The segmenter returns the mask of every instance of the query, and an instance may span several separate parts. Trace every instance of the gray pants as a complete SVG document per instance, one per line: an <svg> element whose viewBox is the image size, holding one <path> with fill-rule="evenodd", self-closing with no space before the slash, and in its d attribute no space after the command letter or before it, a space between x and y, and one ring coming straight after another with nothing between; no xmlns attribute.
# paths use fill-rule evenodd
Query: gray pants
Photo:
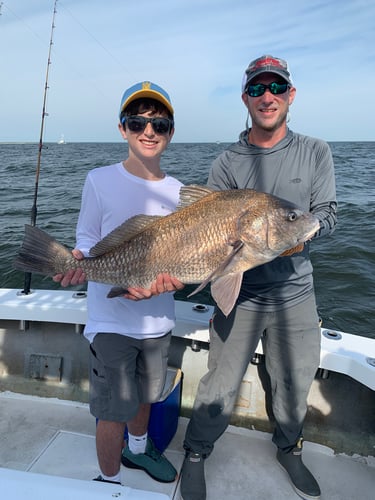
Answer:
<svg viewBox="0 0 375 500"><path fill-rule="evenodd" d="M273 440L276 445L286 451L293 448L302 434L303 424L307 409L307 396L319 365L320 353L320 332L314 294L297 306L270 313L253 312L237 306L227 318L216 307L210 333L210 348L208 362L208 372L201 378L194 405L194 409L186 433L184 447L195 452L208 456L211 452L215 442L227 428L241 382L261 336L266 360L266 368L271 380L272 396L272 405L276 423Z"/></svg>

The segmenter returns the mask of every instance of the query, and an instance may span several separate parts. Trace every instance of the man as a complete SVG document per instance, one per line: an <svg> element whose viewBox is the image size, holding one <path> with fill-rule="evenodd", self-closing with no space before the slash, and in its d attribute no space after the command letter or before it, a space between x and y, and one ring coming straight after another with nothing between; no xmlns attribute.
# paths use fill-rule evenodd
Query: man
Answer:
<svg viewBox="0 0 375 500"><path fill-rule="evenodd" d="M206 496L204 461L212 451L215 442L227 427L242 379L260 338L262 337L267 369L271 381L273 410L275 421L273 441L277 447L277 459L288 474L295 490L303 499L320 499L320 488L314 477L302 462L302 429L307 408L306 399L319 364L320 348L320 333L313 286L312 267L309 257L309 242L302 250L289 256L280 257L271 262L244 273L241 289L235 308L227 318L216 306L210 331L211 338L207 374L203 376L199 385L192 416L187 429L184 444L186 455L182 471L181 492L184 500L204 500ZM251 188L284 198L315 214L320 222L320 229L314 238L331 233L336 223L336 199L333 160L329 147L325 142L294 133L287 126L289 108L296 94L287 63L281 59L266 54L251 62L243 76L242 99L251 118L252 126L241 133L239 140L215 160L210 171L208 185L216 189Z"/></svg>
<svg viewBox="0 0 375 500"><path fill-rule="evenodd" d="M167 357L171 334L175 319L173 295L164 292L173 291L184 286L167 275L160 274L149 290L138 288L129 289L127 294L121 297L107 298L111 285L88 282L88 318L84 333L90 344L90 411L97 418L96 443L98 460L101 474L96 480L116 483L120 483L120 460L127 467L145 470L154 479L161 482L171 482L175 480L177 473L173 466L154 446L147 434L151 403L158 400L163 390L167 369ZM125 91L121 101L118 127L121 135L128 143L128 158L113 165L94 169L88 173L83 190L82 201L77 228L77 240L73 255L78 259L88 256L90 248L127 219L137 214L156 215L166 215L174 210L178 202L181 183L161 170L160 159L170 142L174 132L173 108L168 94L159 86L150 82L139 82ZM83 283L87 279L79 268L53 278L64 286ZM129 435L127 447L123 450L125 424Z"/></svg>

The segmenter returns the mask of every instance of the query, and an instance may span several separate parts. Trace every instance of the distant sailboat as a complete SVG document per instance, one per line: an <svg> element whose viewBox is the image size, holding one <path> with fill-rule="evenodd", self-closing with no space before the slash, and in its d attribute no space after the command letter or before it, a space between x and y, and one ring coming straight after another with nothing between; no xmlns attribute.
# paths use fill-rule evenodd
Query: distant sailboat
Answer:
<svg viewBox="0 0 375 500"><path fill-rule="evenodd" d="M66 144L66 142L63 133L57 143L60 144Z"/></svg>

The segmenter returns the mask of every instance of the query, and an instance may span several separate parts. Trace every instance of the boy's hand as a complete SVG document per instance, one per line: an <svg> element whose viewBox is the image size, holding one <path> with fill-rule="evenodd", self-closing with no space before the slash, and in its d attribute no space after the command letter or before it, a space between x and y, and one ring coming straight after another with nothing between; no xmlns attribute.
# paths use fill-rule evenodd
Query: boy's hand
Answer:
<svg viewBox="0 0 375 500"><path fill-rule="evenodd" d="M123 295L125 298L136 301L150 298L150 297L159 295L166 292L174 292L180 290L184 288L184 284L180 282L177 278L173 277L166 273L160 273L155 280L151 285L150 289L146 289L139 287L128 287L128 293Z"/></svg>
<svg viewBox="0 0 375 500"><path fill-rule="evenodd" d="M82 284L87 281L85 274L81 268L73 269L68 271L64 274L60 273L52 277L53 281L60 282L62 287L66 287L70 285L78 285ZM84 257L83 253L77 249L72 250L72 254L76 260L82 260Z"/></svg>

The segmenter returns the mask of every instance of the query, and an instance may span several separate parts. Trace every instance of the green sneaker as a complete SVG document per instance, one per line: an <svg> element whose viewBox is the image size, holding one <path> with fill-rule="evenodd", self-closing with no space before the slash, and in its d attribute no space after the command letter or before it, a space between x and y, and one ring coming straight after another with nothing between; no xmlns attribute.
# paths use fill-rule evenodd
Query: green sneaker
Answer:
<svg viewBox="0 0 375 500"><path fill-rule="evenodd" d="M175 481L177 475L177 471L164 455L161 454L159 450L156 449L151 439L148 437L145 453L133 454L128 447L124 448L122 452L121 461L124 466L128 468L144 470L147 474L155 480L164 483L169 483Z"/></svg>

